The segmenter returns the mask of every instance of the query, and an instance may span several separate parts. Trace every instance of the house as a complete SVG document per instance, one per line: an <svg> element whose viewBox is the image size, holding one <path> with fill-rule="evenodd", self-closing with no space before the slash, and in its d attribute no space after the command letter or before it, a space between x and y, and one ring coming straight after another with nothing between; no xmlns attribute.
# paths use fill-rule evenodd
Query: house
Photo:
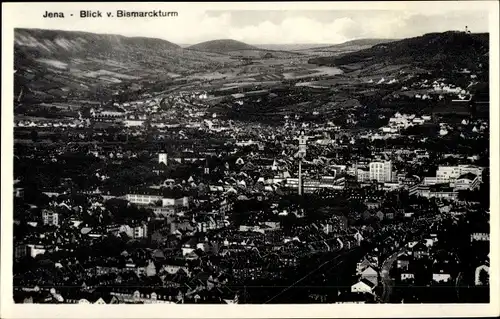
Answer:
<svg viewBox="0 0 500 319"><path fill-rule="evenodd" d="M362 261L358 262L356 268L356 272L357 274L361 274L363 271L369 267L374 267L375 265L374 263L367 258L365 257Z"/></svg>
<svg viewBox="0 0 500 319"><path fill-rule="evenodd" d="M378 272L374 267L370 266L361 272L361 278L369 281L374 285L372 286L377 286L378 284Z"/></svg>
<svg viewBox="0 0 500 319"><path fill-rule="evenodd" d="M471 233L471 241L489 241L490 239L490 234L486 232L482 231L479 231Z"/></svg>
<svg viewBox="0 0 500 319"><path fill-rule="evenodd" d="M153 204L153 203L161 201L163 198L162 193L160 190L154 189L143 189L141 190L134 190L134 191L127 194L126 195L126 200L127 200L132 203L140 205L146 205Z"/></svg>
<svg viewBox="0 0 500 319"><path fill-rule="evenodd" d="M171 288L159 288L157 292L147 288L142 288L139 290L132 290L127 288L119 289L110 293L114 296L122 303L135 304L147 304L170 303L174 304L177 301L181 302L183 299L183 293L179 289Z"/></svg>
<svg viewBox="0 0 500 319"><path fill-rule="evenodd" d="M440 272L433 272L432 279L434 282L439 283L447 282L451 280L451 274L447 273L449 272L442 271L438 271Z"/></svg>
<svg viewBox="0 0 500 319"><path fill-rule="evenodd" d="M44 254L47 250L47 247L44 245L27 244L26 247L27 255L29 255L34 258L36 256L40 254Z"/></svg>
<svg viewBox="0 0 500 319"><path fill-rule="evenodd" d="M189 197L184 194L180 192L177 192L171 191L169 192L165 192L162 199L162 206L165 207L176 206L189 207Z"/></svg>
<svg viewBox="0 0 500 319"><path fill-rule="evenodd" d="M480 187L480 183L479 179L475 174L471 173L467 173L458 177L455 182L455 190L474 190L479 188Z"/></svg>
<svg viewBox="0 0 500 319"><path fill-rule="evenodd" d="M433 247L436 242L437 242L437 238L427 238L423 239L425 240L425 246L429 248Z"/></svg>
<svg viewBox="0 0 500 319"><path fill-rule="evenodd" d="M14 246L14 256L16 260L17 260L26 256L27 254L27 246L24 244L18 244Z"/></svg>
<svg viewBox="0 0 500 319"><path fill-rule="evenodd" d="M416 243L411 249L412 254L415 259L419 259L430 256L429 255L429 251L427 246L421 242Z"/></svg>
<svg viewBox="0 0 500 319"><path fill-rule="evenodd" d="M370 201L366 202L366 204L367 208L371 210L372 209L376 209L380 208L380 202L376 201Z"/></svg>
<svg viewBox="0 0 500 319"><path fill-rule="evenodd" d="M404 271L403 273L402 271L400 277L401 281L413 282L415 277L414 273L408 272L409 271Z"/></svg>
<svg viewBox="0 0 500 319"><path fill-rule="evenodd" d="M137 239L138 238L146 238L148 233L148 227L144 222L143 224L132 227L132 230L133 238Z"/></svg>
<svg viewBox="0 0 500 319"><path fill-rule="evenodd" d="M351 292L354 293L364 293L373 294L375 286L371 281L365 279L361 279L361 280L351 286Z"/></svg>
<svg viewBox="0 0 500 319"><path fill-rule="evenodd" d="M156 275L156 267L154 263L150 260L147 265L145 271L146 276L151 277Z"/></svg>
<svg viewBox="0 0 500 319"><path fill-rule="evenodd" d="M432 278L433 282L440 283L445 283L451 280L452 278L452 268L450 263L446 261L442 262L435 262L432 267L433 272L432 274Z"/></svg>
<svg viewBox="0 0 500 319"><path fill-rule="evenodd" d="M405 271L409 269L408 268L412 259L410 255L406 252L402 254L397 258L397 268L401 270L401 271Z"/></svg>

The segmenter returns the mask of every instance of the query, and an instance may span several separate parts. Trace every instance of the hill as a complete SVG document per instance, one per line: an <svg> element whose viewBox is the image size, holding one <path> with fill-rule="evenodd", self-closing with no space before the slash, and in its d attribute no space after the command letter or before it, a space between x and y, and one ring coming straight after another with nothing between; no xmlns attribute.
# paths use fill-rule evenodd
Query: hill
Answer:
<svg viewBox="0 0 500 319"><path fill-rule="evenodd" d="M310 63L322 65L334 65L345 69L354 70L371 66L376 64L397 65L405 65L407 64L424 68L442 69L445 68L474 68L489 50L489 36L487 33L479 34L473 34L462 32L449 31L442 33L432 33L417 37L386 43L378 44L369 48L337 56L313 58L309 60Z"/></svg>
<svg viewBox="0 0 500 319"><path fill-rule="evenodd" d="M332 45L317 46L295 50L293 52L298 52L309 55L317 57L332 56L332 55L336 56L361 50L370 48L376 45L391 42L397 40L389 39L357 39L338 44Z"/></svg>
<svg viewBox="0 0 500 319"><path fill-rule="evenodd" d="M187 49L206 52L227 53L232 51L251 50L258 50L258 48L254 46L238 41L230 39L218 39L220 40L215 40L203 42L187 47Z"/></svg>
<svg viewBox="0 0 500 319"><path fill-rule="evenodd" d="M260 44L254 45L257 47L261 49L267 50L286 51L295 51L306 50L325 47L329 46L331 44L322 43L324 44L303 44L297 43L299 44Z"/></svg>
<svg viewBox="0 0 500 319"><path fill-rule="evenodd" d="M338 44L327 46L313 48L319 50L328 50L332 51L347 50L347 49L354 50L359 50L372 47L376 45L381 44L398 41L394 39L357 39Z"/></svg>
<svg viewBox="0 0 500 319"><path fill-rule="evenodd" d="M118 85L132 82L140 87L140 81L156 81L158 77L169 78L169 74L175 75L204 70L217 69L228 58L212 53L205 53L182 49L177 45L162 39L135 37L116 35L54 30L26 29L16 29L14 37L15 94L24 91L23 102L49 101L76 95L84 97L86 93L98 90L107 94Z"/></svg>
<svg viewBox="0 0 500 319"><path fill-rule="evenodd" d="M82 53L86 50L91 50L95 52L112 53L133 49L142 50L169 50L181 48L179 46L168 41L154 38L136 37L127 37L119 35L105 34L96 34L87 32L34 29L16 29L15 34L15 45L29 47L38 51L45 55L62 54L69 54L73 55Z"/></svg>

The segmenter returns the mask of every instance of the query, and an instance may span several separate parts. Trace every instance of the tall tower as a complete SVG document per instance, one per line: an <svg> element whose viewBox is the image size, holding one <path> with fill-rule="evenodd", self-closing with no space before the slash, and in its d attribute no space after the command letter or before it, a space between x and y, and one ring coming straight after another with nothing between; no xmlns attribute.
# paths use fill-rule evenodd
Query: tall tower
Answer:
<svg viewBox="0 0 500 319"><path fill-rule="evenodd" d="M163 164L168 165L168 157L167 153L159 153L158 156L158 163L165 163Z"/></svg>
<svg viewBox="0 0 500 319"><path fill-rule="evenodd" d="M302 130L298 139L299 141L299 150L297 155L299 159L299 174L298 187L298 191L299 195L302 195L303 188L302 183L303 185L302 176L302 162L306 155L307 145L307 141L308 137L305 134Z"/></svg>

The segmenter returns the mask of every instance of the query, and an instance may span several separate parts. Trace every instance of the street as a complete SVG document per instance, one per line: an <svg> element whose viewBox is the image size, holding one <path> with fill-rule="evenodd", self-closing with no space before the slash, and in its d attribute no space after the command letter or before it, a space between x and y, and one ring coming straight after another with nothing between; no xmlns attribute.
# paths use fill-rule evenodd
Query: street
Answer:
<svg viewBox="0 0 500 319"><path fill-rule="evenodd" d="M405 251L406 248L404 247L394 253L388 258L384 262L382 266L381 272L381 276L383 288L383 292L380 299L382 303L388 303L391 295L394 282L390 275L390 271L394 264L399 254Z"/></svg>

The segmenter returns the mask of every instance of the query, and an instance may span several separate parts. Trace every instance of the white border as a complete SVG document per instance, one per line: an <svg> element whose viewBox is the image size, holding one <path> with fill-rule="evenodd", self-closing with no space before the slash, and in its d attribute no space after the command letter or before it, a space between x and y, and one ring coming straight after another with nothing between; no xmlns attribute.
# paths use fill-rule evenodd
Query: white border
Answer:
<svg viewBox="0 0 500 319"><path fill-rule="evenodd" d="M249 318L264 317L271 318L288 317L292 318L305 317L323 318L332 317L413 317L490 316L499 315L499 234L499 164L499 102L498 89L500 85L498 76L499 64L499 30L498 1L439 1L421 2L410 2L287 2L221 3L116 3L14 3L2 4L2 155L1 164L2 170L1 231L1 289L0 318L7 318L146 318ZM171 11L242 10L385 10L435 11L452 6L456 10L488 10L490 14L490 78L491 95L490 99L491 155L491 253L490 257L491 273L490 305L445 304L405 305L226 305L219 306L211 305L204 306L200 305L97 305L93 306L75 305L26 305L14 304L12 298L12 199L13 187L12 183L13 113L12 109L13 89L12 67L13 63L13 29L32 19L41 19L41 15L45 10L54 11L89 9L111 10L118 9L142 9L155 8L166 4ZM106 23L95 19L90 23Z"/></svg>

